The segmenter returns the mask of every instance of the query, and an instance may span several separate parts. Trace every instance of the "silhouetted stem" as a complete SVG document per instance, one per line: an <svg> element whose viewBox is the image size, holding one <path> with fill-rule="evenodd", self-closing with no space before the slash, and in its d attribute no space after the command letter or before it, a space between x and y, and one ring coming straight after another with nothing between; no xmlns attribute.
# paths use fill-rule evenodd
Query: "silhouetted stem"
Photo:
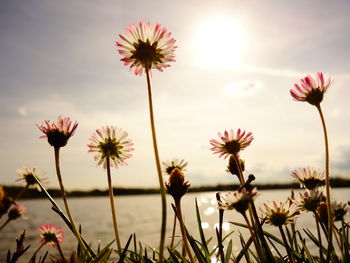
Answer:
<svg viewBox="0 0 350 263"><path fill-rule="evenodd" d="M11 219L7 219L0 227L0 232L11 220Z"/></svg>
<svg viewBox="0 0 350 263"><path fill-rule="evenodd" d="M33 260L36 256L36 255L40 250L46 243L42 243L33 254L30 260L28 261L31 262L32 262L32 258Z"/></svg>
<svg viewBox="0 0 350 263"><path fill-rule="evenodd" d="M60 255L64 263L66 263L67 262L64 256L63 252L59 243L57 239L56 241L56 245Z"/></svg>
<svg viewBox="0 0 350 263"><path fill-rule="evenodd" d="M232 155L235 161L236 165L238 169L239 175L238 174L241 186L243 186L245 182L242 169L238 159L236 155Z"/></svg>
<svg viewBox="0 0 350 263"><path fill-rule="evenodd" d="M261 248L258 241L257 236L252 225L250 223L247 216L246 217L246 213L241 213L243 216L247 224L247 226L250 232L251 237L256 248L256 250L261 260L262 259L264 258L263 252L262 254Z"/></svg>
<svg viewBox="0 0 350 263"><path fill-rule="evenodd" d="M14 199L13 202L17 202L15 201L18 200L22 195L29 187L28 183L18 194Z"/></svg>
<svg viewBox="0 0 350 263"><path fill-rule="evenodd" d="M170 249L173 250L174 242L175 235L176 225L176 220L177 222L176 217L176 213L174 216L173 226L172 235Z"/></svg>
<svg viewBox="0 0 350 263"><path fill-rule="evenodd" d="M60 170L59 156L59 152L60 148L58 147L54 147L55 156L55 160L56 172L58 179L61 191L62 196L67 214L72 227L73 232L76 237L77 238L80 245L88 254L91 258L91 256L90 252L86 247L80 236L79 232L78 232L74 221L70 211L67 198L64 187Z"/></svg>
<svg viewBox="0 0 350 263"><path fill-rule="evenodd" d="M160 188L162 208L162 213L161 232L159 250L159 262L163 262L164 249L164 245L166 230L166 195L163 178L162 175L160 162L157 143L156 136L156 132L155 127L153 110L152 95L152 89L150 79L150 73L148 68L146 67L145 71L146 71L147 82L148 94L149 104L150 118L152 135L154 152L155 156L156 166L157 169Z"/></svg>
<svg viewBox="0 0 350 263"><path fill-rule="evenodd" d="M316 106L316 107L319 113L322 124L324 136L325 148L325 165L326 181L325 179L326 185L326 201L327 205L328 221L328 240L327 259L327 263L330 259L332 247L332 236L333 230L332 232L333 223L331 206L330 187L330 183L329 162L329 153L328 138L326 125L325 121L320 104Z"/></svg>
<svg viewBox="0 0 350 263"><path fill-rule="evenodd" d="M109 196L111 208L112 216L116 241L117 242L118 252L121 253L122 251L121 244L119 236L117 221L116 216L114 200L114 196L111 178L110 165L110 160L109 156L106 157L107 165L107 173L109 192Z"/></svg>
<svg viewBox="0 0 350 263"><path fill-rule="evenodd" d="M318 216L317 218L316 212L314 212L315 218L317 229L318 236L319 242L319 247L320 259L321 263L324 262L323 254L322 250L323 248L322 243L322 239L320 229L320 225L319 227L320 222L318 220Z"/></svg>
<svg viewBox="0 0 350 263"><path fill-rule="evenodd" d="M289 260L292 263L294 263L294 260L291 254L290 248L287 241L286 237L283 230L282 226L279 226L279 228L284 244Z"/></svg>
<svg viewBox="0 0 350 263"><path fill-rule="evenodd" d="M180 226L182 237L186 251L189 256L191 263L194 263L194 260L190 249L186 235L185 226L183 220L181 208L181 205L180 200L175 200L176 213L180 224Z"/></svg>

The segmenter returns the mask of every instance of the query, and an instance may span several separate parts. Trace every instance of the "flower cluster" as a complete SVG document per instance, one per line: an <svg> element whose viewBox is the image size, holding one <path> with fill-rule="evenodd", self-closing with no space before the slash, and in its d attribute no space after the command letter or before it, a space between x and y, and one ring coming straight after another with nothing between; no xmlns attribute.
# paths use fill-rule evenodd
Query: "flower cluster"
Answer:
<svg viewBox="0 0 350 263"><path fill-rule="evenodd" d="M217 199L219 209L226 210L230 210L234 209L238 212L242 214L248 209L249 204L255 200L258 194L257 189L255 186L251 191L243 187L243 188L238 189L237 191L225 193L219 193Z"/></svg>

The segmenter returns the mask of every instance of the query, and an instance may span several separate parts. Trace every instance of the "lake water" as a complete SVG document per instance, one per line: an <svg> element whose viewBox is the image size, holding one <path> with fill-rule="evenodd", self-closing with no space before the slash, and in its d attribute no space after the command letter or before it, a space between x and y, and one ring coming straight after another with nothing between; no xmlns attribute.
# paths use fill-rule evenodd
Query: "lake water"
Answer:
<svg viewBox="0 0 350 263"><path fill-rule="evenodd" d="M140 196L118 196L115 200L121 241L124 246L130 234L136 233L137 240L152 247L157 247L159 243L161 213L160 209L161 203L159 195L142 195ZM26 252L27 258L40 246L38 227L45 224L53 224L62 228L65 234L65 239L62 245L64 252L68 253L75 248L77 243L73 235L56 213L51 210L50 202L44 198L39 200L24 200L19 202L27 206L27 220L19 219L8 224L0 233L0 263L5 261L7 250L14 251L16 246L15 239L26 229L26 244L32 247ZM91 197L87 198L70 198L69 203L76 223L81 224L84 238L96 249L100 241L102 247L114 239L114 233L108 197ZM218 213L216 206L215 192L207 192L203 193L191 193L184 196L182 202L183 210L186 226L192 235L199 237L195 211L195 199L197 199L202 220L202 224L207 238L213 236L212 246L216 244L215 228L218 220ZM263 190L256 202L257 207L263 202L269 200L283 200L290 195L290 190ZM350 188L338 188L332 190L332 198L341 201L349 201ZM169 245L174 216L171 206L172 199L168 196L167 237L166 241ZM297 227L314 229L314 220L310 213L298 218ZM227 211L224 217L224 221L234 221L243 222L241 217L236 211ZM228 223L224 223L224 230L227 234L233 230L240 230L244 235L248 236L246 229L240 229ZM43 253L48 250L57 253L46 245L40 252ZM265 230L275 232L274 228L266 225ZM233 249L239 252L240 247L237 242ZM56 200L60 207L64 210L63 202ZM24 256L22 262L26 262ZM237 237L237 233L232 234ZM1 222L6 218L6 215Z"/></svg>

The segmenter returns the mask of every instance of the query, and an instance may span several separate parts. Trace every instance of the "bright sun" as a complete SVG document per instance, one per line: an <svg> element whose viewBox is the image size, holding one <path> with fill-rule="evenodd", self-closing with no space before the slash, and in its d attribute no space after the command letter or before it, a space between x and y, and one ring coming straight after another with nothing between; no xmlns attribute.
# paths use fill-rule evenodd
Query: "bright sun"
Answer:
<svg viewBox="0 0 350 263"><path fill-rule="evenodd" d="M200 65L207 68L218 69L234 68L238 66L238 60L242 52L245 42L246 37L240 25L230 18L214 18L216 19L209 20L200 26L196 39L196 50Z"/></svg>

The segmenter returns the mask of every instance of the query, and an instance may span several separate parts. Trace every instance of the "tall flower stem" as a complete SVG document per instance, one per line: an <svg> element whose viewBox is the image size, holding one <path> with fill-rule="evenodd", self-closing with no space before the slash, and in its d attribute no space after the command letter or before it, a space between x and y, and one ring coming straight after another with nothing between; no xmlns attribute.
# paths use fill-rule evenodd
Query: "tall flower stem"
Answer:
<svg viewBox="0 0 350 263"><path fill-rule="evenodd" d="M319 242L319 247L320 259L321 263L324 262L323 254L322 250L323 248L322 243L322 239L320 229L320 225L319 227L320 221L319 223L318 217L316 213L317 212L314 212L316 223L317 231Z"/></svg>
<svg viewBox="0 0 350 263"><path fill-rule="evenodd" d="M289 245L288 244L286 237L283 230L282 226L279 226L279 228L284 244L290 263L294 263L295 262L292 256Z"/></svg>
<svg viewBox="0 0 350 263"><path fill-rule="evenodd" d="M119 236L117 221L116 216L114 200L113 188L112 185L110 167L110 158L108 155L106 159L107 163L107 173L109 192L110 204L111 206L112 216L115 234L116 242L117 242L118 252L121 253L122 251L121 244Z"/></svg>
<svg viewBox="0 0 350 263"><path fill-rule="evenodd" d="M330 187L330 183L329 162L329 153L328 138L326 125L320 103L316 107L319 113L322 124L324 136L325 148L325 167L326 181L325 179L326 187L326 201L327 205L328 223L328 242L327 257L327 261L330 259L332 247L332 236L333 230L332 232L333 223L331 206Z"/></svg>
<svg viewBox="0 0 350 263"><path fill-rule="evenodd" d="M80 245L88 254L91 257L90 251L88 250L83 242L79 233L77 230L76 226L70 211L67 198L62 179L60 168L59 156L59 152L60 148L58 147L54 147L55 156L55 160L56 172L58 179L60 187L63 200L65 207L70 223L71 223L73 232L76 237L77 238Z"/></svg>
<svg viewBox="0 0 350 263"><path fill-rule="evenodd" d="M163 178L162 176L161 167L159 156L157 143L156 136L156 132L155 127L153 110L152 95L152 90L150 78L150 72L148 67L145 68L147 80L148 96L149 104L150 118L154 151L157 170L160 188L162 208L162 214L161 231L159 251L159 261L163 263L164 245L166 230L166 195Z"/></svg>
<svg viewBox="0 0 350 263"><path fill-rule="evenodd" d="M194 260L190 249L186 235L185 226L183 220L181 206L180 199L176 200L175 201L176 212L180 225L180 227L183 240L185 248L186 251L189 256L190 260L191 263L194 263Z"/></svg>

